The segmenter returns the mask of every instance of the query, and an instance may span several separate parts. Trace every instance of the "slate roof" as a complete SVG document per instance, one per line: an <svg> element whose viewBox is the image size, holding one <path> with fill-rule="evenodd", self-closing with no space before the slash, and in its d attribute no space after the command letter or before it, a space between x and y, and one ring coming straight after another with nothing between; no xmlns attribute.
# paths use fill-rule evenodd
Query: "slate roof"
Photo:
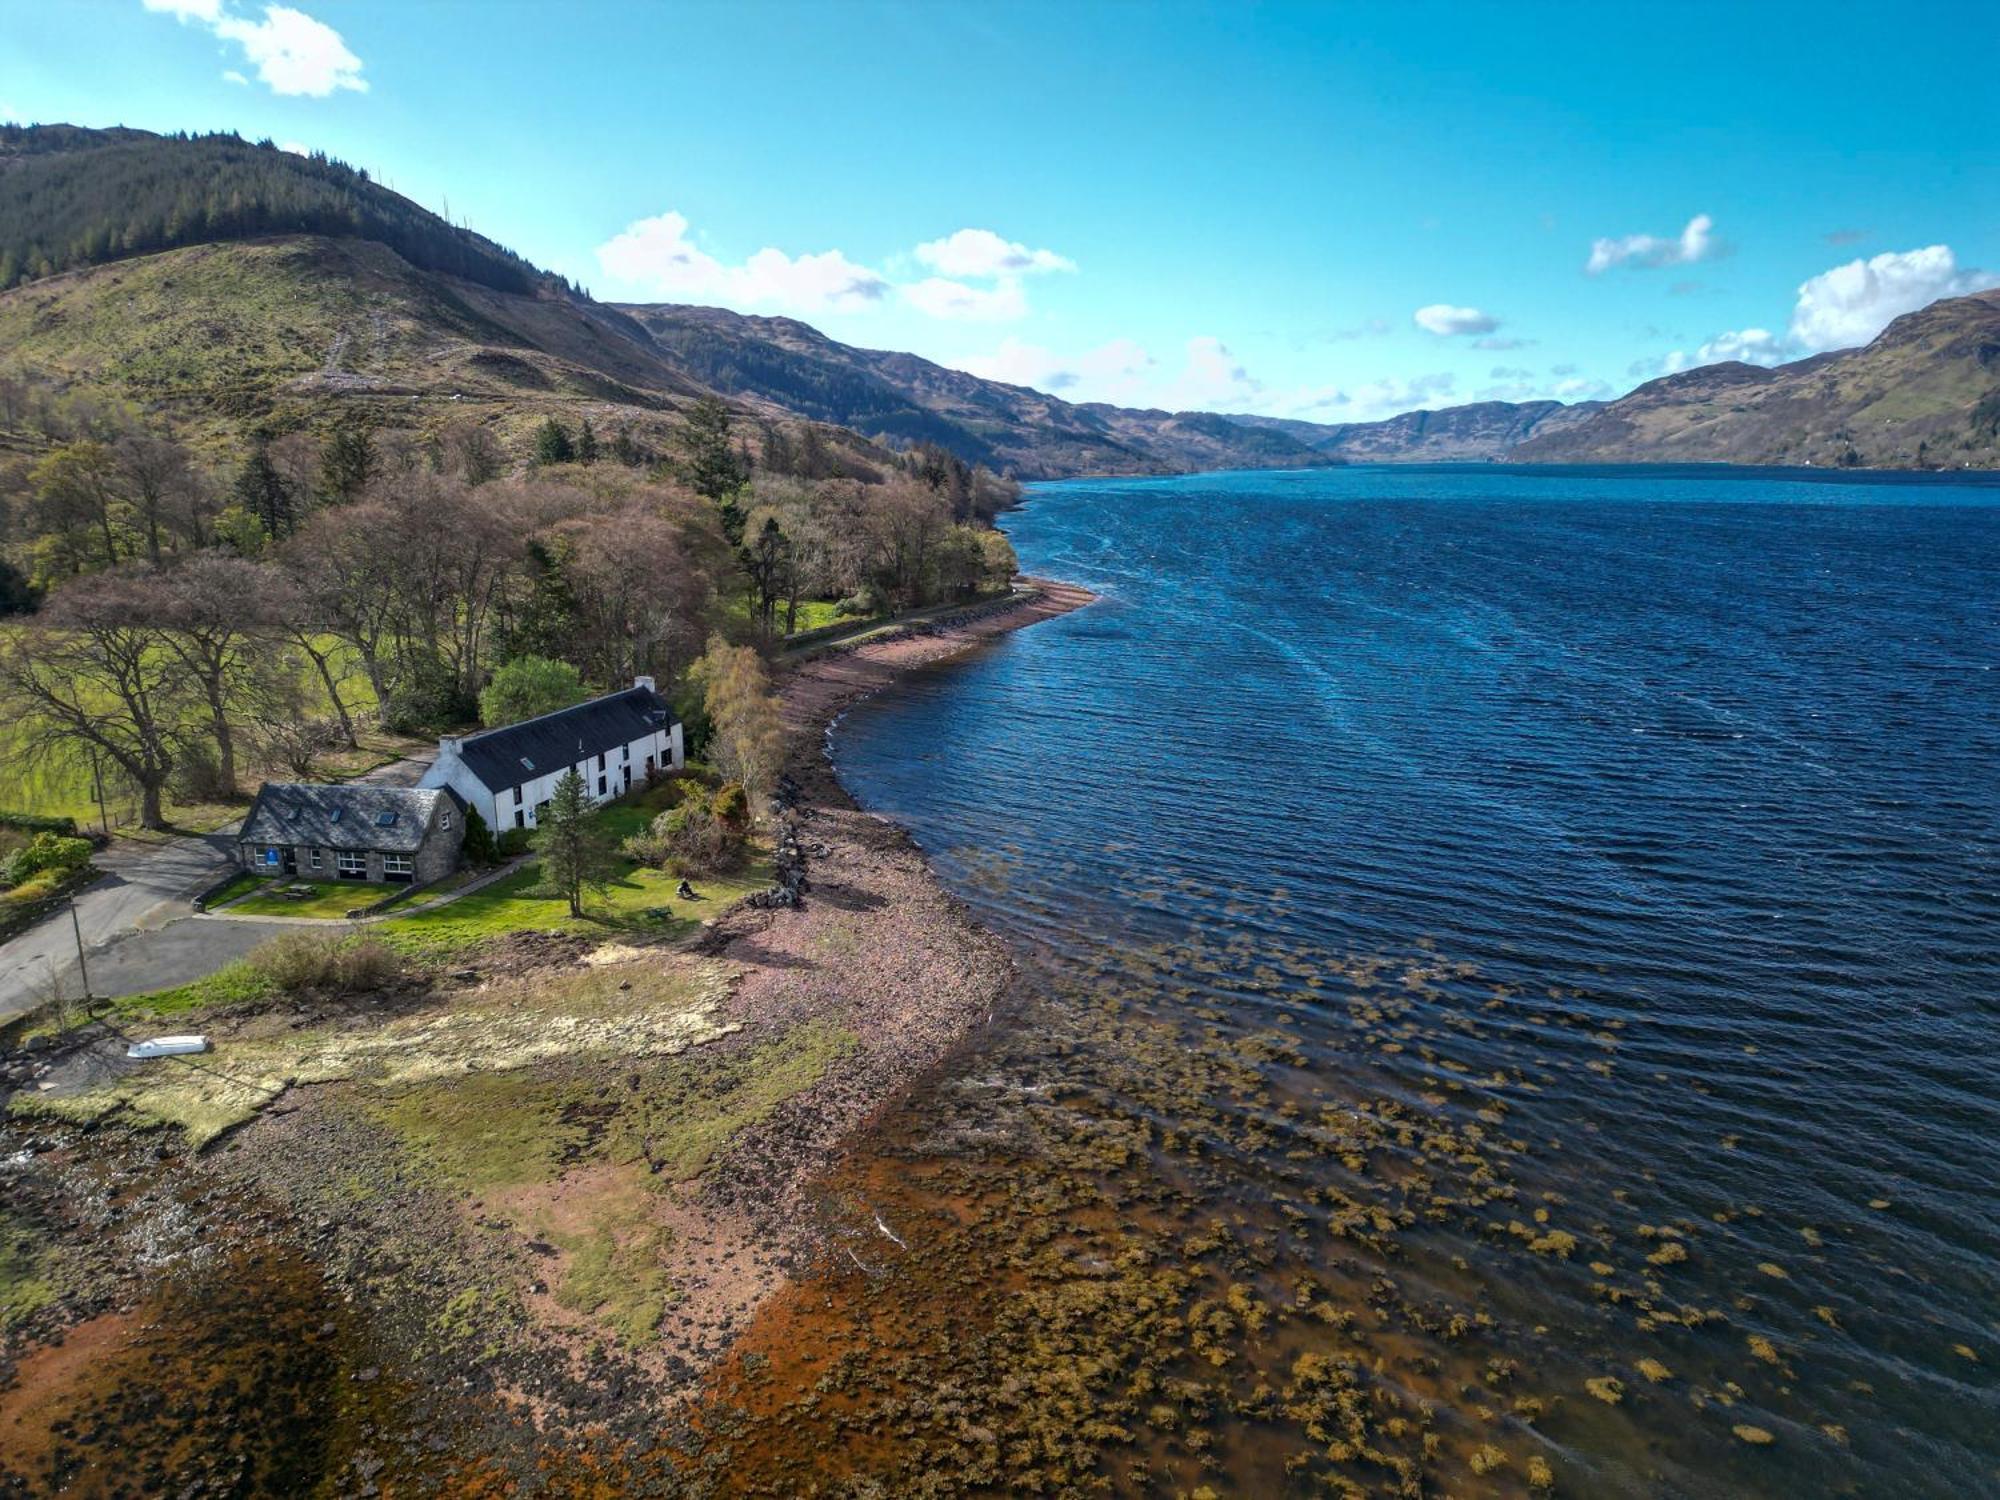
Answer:
<svg viewBox="0 0 2000 1500"><path fill-rule="evenodd" d="M415 853L420 847L439 798L450 795L441 789L422 789L355 783L342 785L265 783L238 836L239 842L263 845L290 845L391 853Z"/></svg>
<svg viewBox="0 0 2000 1500"><path fill-rule="evenodd" d="M497 793L672 727L671 707L656 691L636 686L525 721L468 736L459 742L459 753L464 763L488 790Z"/></svg>

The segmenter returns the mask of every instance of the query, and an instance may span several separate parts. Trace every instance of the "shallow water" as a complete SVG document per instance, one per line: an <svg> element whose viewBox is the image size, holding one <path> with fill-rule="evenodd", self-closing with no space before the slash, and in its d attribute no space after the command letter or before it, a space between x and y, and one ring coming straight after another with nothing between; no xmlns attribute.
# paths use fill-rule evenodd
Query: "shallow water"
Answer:
<svg viewBox="0 0 2000 1500"><path fill-rule="evenodd" d="M936 1225L936 1244L871 1291L854 1361L877 1391L941 1358L971 1368L1007 1343L1014 1300L1075 1294L1100 1251L1186 1274L1170 1336L1110 1318L1092 1346L1049 1356L1181 1383L1177 1415L1142 1397L1064 1458L1129 1491L1268 1491L1383 1475L1471 1494L1553 1476L1568 1492L1960 1495L2000 1488L2000 1171L1994 1035L2000 966L2000 488L1703 472L1360 469L1039 486L1006 524L1028 570L1090 584L1103 603L1012 637L851 712L834 737L840 771L864 804L909 826L948 880L1021 951L1033 992L1018 1020L900 1123L905 1170L862 1172L847 1188ZM1312 1409L1316 1350L1354 1359L1379 1441L1342 1443ZM1063 1268L1007 1247L1025 1220L1074 1234ZM1240 1302L1204 1348L1184 1348L1206 1283ZM1288 1293L1373 1309L1355 1328L1297 1316ZM881 1419L936 1463L951 1445L891 1402ZM948 1329L922 1313L943 1277L957 1287ZM1006 1447L1008 1415L956 1418ZM1214 1223L1249 1249L1217 1249L1197 1226ZM964 1258L985 1252L1010 1268L968 1275ZM1124 1398L1086 1380L1080 1409Z"/></svg>

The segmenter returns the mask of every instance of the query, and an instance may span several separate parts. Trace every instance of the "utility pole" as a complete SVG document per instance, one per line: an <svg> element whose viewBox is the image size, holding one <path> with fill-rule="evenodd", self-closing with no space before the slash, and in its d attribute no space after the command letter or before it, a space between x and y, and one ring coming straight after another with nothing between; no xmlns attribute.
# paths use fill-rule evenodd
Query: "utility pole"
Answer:
<svg viewBox="0 0 2000 1500"><path fill-rule="evenodd" d="M76 946L80 973L83 985L83 997L86 1010L94 1003L88 975L85 951L75 899L73 895L69 899L69 906Z"/></svg>

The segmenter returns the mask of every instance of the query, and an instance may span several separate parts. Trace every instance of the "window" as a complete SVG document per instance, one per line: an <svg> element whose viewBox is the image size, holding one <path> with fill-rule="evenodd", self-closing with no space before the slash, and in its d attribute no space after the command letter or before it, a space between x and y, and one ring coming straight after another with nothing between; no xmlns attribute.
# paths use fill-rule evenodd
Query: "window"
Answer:
<svg viewBox="0 0 2000 1500"><path fill-rule="evenodd" d="M386 881L401 883L410 881L413 877L413 861L409 856L397 855L385 855L382 862L383 874Z"/></svg>
<svg viewBox="0 0 2000 1500"><path fill-rule="evenodd" d="M342 852L337 855L337 870L341 879L362 880L366 878L366 858L364 854L352 852Z"/></svg>
<svg viewBox="0 0 2000 1500"><path fill-rule="evenodd" d="M441 829L449 830L453 824L453 815L451 811L447 810L441 815L440 822Z"/></svg>
<svg viewBox="0 0 2000 1500"><path fill-rule="evenodd" d="M317 847L309 850L307 854L308 866L314 870L319 870L322 866L322 853Z"/></svg>
<svg viewBox="0 0 2000 1500"><path fill-rule="evenodd" d="M398 821L398 814L393 811L384 811L375 817L375 826L380 827L391 827Z"/></svg>
<svg viewBox="0 0 2000 1500"><path fill-rule="evenodd" d="M600 798L607 795L607 777L600 775L597 781L597 794Z"/></svg>
<svg viewBox="0 0 2000 1500"><path fill-rule="evenodd" d="M528 756L521 756L520 761L522 766L532 772L535 768L534 763Z"/></svg>
<svg viewBox="0 0 2000 1500"><path fill-rule="evenodd" d="M597 758L597 767L600 772L606 769L606 753L601 751Z"/></svg>
<svg viewBox="0 0 2000 1500"><path fill-rule="evenodd" d="M337 824L342 820L344 809L339 807L335 807L330 811L328 819L329 823Z"/></svg>
<svg viewBox="0 0 2000 1500"><path fill-rule="evenodd" d="M525 825L525 814L523 810L517 808L514 813L514 826L522 829Z"/></svg>

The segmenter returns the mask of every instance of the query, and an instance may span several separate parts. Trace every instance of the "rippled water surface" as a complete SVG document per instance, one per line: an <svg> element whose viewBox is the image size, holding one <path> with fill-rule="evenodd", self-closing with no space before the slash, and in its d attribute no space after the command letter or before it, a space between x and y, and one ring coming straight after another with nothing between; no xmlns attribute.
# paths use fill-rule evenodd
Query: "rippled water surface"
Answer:
<svg viewBox="0 0 2000 1500"><path fill-rule="evenodd" d="M1673 471L1349 470L1042 486L1007 524L1028 570L1090 584L1104 599L856 709L835 734L836 760L864 804L910 826L948 880L1017 945L1042 997L990 1062L1015 1096L1069 1095L1067 1128L1039 1115L1038 1139L1129 1127L1141 1150L1101 1169L1119 1234L1152 1214L1193 1260L1213 1252L1186 1227L1212 1222L1260 1249L1213 1275L1228 1329L1174 1378L1220 1370L1206 1396L1127 1402L1103 1472L1121 1489L1237 1493L1389 1475L1468 1493L1549 1481L1567 1493L1965 1494L2000 1491L2000 1046L2000 489ZM1311 1414L1323 1356L1339 1358L1410 1457L1401 1468ZM1376 1309L1336 1338L1293 1316L1293 1288Z"/></svg>

